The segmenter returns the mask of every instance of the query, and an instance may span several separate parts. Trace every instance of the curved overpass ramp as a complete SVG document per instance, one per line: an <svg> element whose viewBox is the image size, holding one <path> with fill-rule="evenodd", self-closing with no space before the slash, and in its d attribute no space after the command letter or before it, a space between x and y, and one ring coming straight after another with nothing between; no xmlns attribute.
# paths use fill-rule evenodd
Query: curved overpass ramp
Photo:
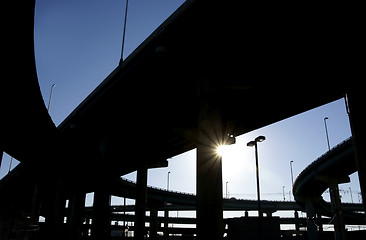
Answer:
<svg viewBox="0 0 366 240"><path fill-rule="evenodd" d="M333 216L332 211L331 204L324 201L321 195L329 188L331 184L335 184L344 183L349 181L349 175L357 171L354 153L352 138L349 138L336 146L326 153L322 155L301 172L295 181L293 187L293 191L294 197L298 204L304 208L306 208L308 213L308 218L313 217L309 215L309 203L311 203L315 211L315 213L331 217ZM364 221L365 217L364 214L362 214L348 210L347 206L343 204L344 213L343 214L344 220L346 224L351 224L356 221L360 222Z"/></svg>
<svg viewBox="0 0 366 240"><path fill-rule="evenodd" d="M5 42L2 51L3 66L2 71L3 76L0 87L1 91L0 98L0 107L1 111L0 130L1 134L0 145L0 165L3 150L21 162L35 164L41 162L46 163L49 159L49 155L54 149L57 133L56 128L48 113L42 97L38 81L35 59L33 39L34 25L34 0L19 3L11 1L7 2L4 8L10 13L9 18L4 25L3 34Z"/></svg>

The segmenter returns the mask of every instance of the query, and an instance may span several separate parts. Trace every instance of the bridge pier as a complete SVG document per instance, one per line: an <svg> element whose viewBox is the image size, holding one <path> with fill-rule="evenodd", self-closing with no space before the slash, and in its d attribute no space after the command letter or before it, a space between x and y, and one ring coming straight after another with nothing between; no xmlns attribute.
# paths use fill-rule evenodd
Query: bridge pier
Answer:
<svg viewBox="0 0 366 240"><path fill-rule="evenodd" d="M299 215L298 213L295 209L294 214L295 222L295 226L296 236L300 236L300 230Z"/></svg>
<svg viewBox="0 0 366 240"><path fill-rule="evenodd" d="M144 240L145 230L145 219L146 211L147 189L147 177L148 171L146 167L144 167L137 170L136 195L136 201L135 208L136 206L135 215L135 224L134 239L139 240Z"/></svg>
<svg viewBox="0 0 366 240"><path fill-rule="evenodd" d="M317 240L318 238L318 234L316 224L315 226L316 215L314 207L314 203L312 198L309 198L305 199L305 205L307 217L307 227L308 239L311 240Z"/></svg>
<svg viewBox="0 0 366 240"><path fill-rule="evenodd" d="M41 202L40 195L39 190L40 192L40 185L38 181L37 180L34 184L33 188L33 192L32 196L30 212L30 222L31 226L39 226L39 221ZM29 233L28 231L28 238L26 239L36 239L36 234L38 234L34 231L30 231Z"/></svg>
<svg viewBox="0 0 366 240"><path fill-rule="evenodd" d="M169 225L169 210L165 210L164 213L164 231L163 235L164 233L163 237L165 237L162 239L166 240L169 240L169 228L168 223Z"/></svg>
<svg viewBox="0 0 366 240"><path fill-rule="evenodd" d="M215 85L207 79L202 79L200 82L199 94L200 100L200 110L198 120L197 150L196 181L197 209L196 211L197 223L196 227L197 231L197 239L200 240L208 239L213 240L222 240L224 231L223 212L222 168L222 160L221 156L217 154L217 147L224 143L225 133L223 127L223 122L221 118L221 111L219 102L213 106L212 102L218 101L216 95L212 92L215 92Z"/></svg>
<svg viewBox="0 0 366 240"><path fill-rule="evenodd" d="M223 217L222 184L221 157L216 156L211 146L199 146L197 149L197 236L199 240L209 239L214 240L221 240L223 236Z"/></svg>
<svg viewBox="0 0 366 240"><path fill-rule="evenodd" d="M224 226L223 219L223 204L222 181L222 158L217 153L217 137L220 139L222 135L221 129L217 125L221 123L209 121L202 121L201 124L200 141L197 148L197 185L196 189L197 193L197 239L201 240L206 239L217 240L222 239Z"/></svg>
<svg viewBox="0 0 366 240"><path fill-rule="evenodd" d="M85 204L85 200L86 194L82 192L75 192L69 201L69 214L67 220L68 230L68 234L69 240L80 240L83 234L82 230L84 218L84 213L83 215Z"/></svg>
<svg viewBox="0 0 366 240"><path fill-rule="evenodd" d="M92 227L92 239L96 240L105 239L107 240L110 239L111 233L110 214L110 210L111 196L105 190L99 189L98 190L94 192L93 212Z"/></svg>
<svg viewBox="0 0 366 240"><path fill-rule="evenodd" d="M331 202L332 208L332 212L334 216L333 225L334 223L334 228L335 240L344 240L346 239L345 232L345 225L344 223L342 210L340 196L339 197L339 192L338 183L331 183L329 188L330 192Z"/></svg>
<svg viewBox="0 0 366 240"><path fill-rule="evenodd" d="M60 180L55 180L49 187L53 185L54 188L48 190L45 198L44 205L46 214L45 217L46 218L45 223L45 234L47 239L62 239L62 226L64 219L66 200L63 193L62 185ZM42 189L45 191L45 188Z"/></svg>
<svg viewBox="0 0 366 240"><path fill-rule="evenodd" d="M149 235L151 240L157 240L158 222L158 210L155 208L151 208L150 211L150 230Z"/></svg>
<svg viewBox="0 0 366 240"><path fill-rule="evenodd" d="M317 214L316 225L318 226L318 230L319 232L323 232L323 225L322 216L321 214Z"/></svg>

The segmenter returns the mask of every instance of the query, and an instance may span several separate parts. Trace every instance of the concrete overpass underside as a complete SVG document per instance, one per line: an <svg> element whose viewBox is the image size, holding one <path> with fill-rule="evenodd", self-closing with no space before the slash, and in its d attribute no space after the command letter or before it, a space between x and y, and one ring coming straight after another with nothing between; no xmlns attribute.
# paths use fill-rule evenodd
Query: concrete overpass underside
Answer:
<svg viewBox="0 0 366 240"><path fill-rule="evenodd" d="M10 2L8 7L14 19L5 29L7 42L4 57L8 59L3 76L14 76L5 83L4 91L12 95L13 102L1 99L4 116L0 125L2 134L0 148L22 162L10 175L1 181L2 207L13 206L20 211L28 208L27 215L36 222L40 202L47 213L46 221L48 231L55 235L63 215L58 211L67 197L80 204L80 196L91 191L95 191L96 217L93 230L96 238L108 239L107 218L104 211L108 205L108 197L115 178L138 169L137 189L139 228L143 228L144 199L146 195L146 172L148 168L166 166L166 159L197 147L197 220L198 238L220 239L222 235L222 190L221 165L213 151L217 145L228 141L228 135L236 136L294 115L348 95L351 112L351 122L356 150L356 157L362 191L365 192L365 160L362 121L363 108L361 103L363 98L360 76L359 48L361 41L358 15L345 5L287 5L227 4L217 1L188 0L160 26L125 60L56 128L46 110L39 88L35 65L33 35L34 0L21 5ZM152 139L143 145L140 139ZM142 229L136 239L142 239ZM75 226L81 223L74 221Z"/></svg>

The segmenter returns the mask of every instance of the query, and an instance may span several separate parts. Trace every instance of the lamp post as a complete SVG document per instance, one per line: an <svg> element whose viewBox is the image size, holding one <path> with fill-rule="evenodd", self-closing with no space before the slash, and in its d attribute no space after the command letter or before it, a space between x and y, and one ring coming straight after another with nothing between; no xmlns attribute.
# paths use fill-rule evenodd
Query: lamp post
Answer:
<svg viewBox="0 0 366 240"><path fill-rule="evenodd" d="M254 146L255 148L255 152L256 170L257 190L258 208L259 229L259 233L261 237L261 221L262 215L260 199L260 193L259 176L258 157L257 143L259 142L263 142L266 139L265 136L259 136L253 141L251 141L247 143L247 146L252 147Z"/></svg>
<svg viewBox="0 0 366 240"><path fill-rule="evenodd" d="M326 135L328 147L329 152L330 150L330 146L328 132L326 120L328 120L328 117L325 117L324 120Z"/></svg>
<svg viewBox="0 0 366 240"><path fill-rule="evenodd" d="M228 198L228 181L226 181L226 198Z"/></svg>
<svg viewBox="0 0 366 240"><path fill-rule="evenodd" d="M49 112L50 108L51 101L53 90L53 89L56 85L57 84L52 84L50 92L49 102L48 103L47 112Z"/></svg>
<svg viewBox="0 0 366 240"><path fill-rule="evenodd" d="M169 187L170 173L172 172L169 171L167 175L167 191L169 191Z"/></svg>
<svg viewBox="0 0 366 240"><path fill-rule="evenodd" d="M329 189L331 202L332 206L332 211L334 215L334 227L335 239L337 240L341 240L346 239L345 234L345 225L344 223L342 210L341 201L339 194L338 182L334 181L329 181L330 185ZM330 118L326 117L325 116L324 121L325 129L328 147L328 153L331 150L330 145L326 120Z"/></svg>
<svg viewBox="0 0 366 240"><path fill-rule="evenodd" d="M354 203L353 200L352 191L350 186L349 188L351 200L352 205Z"/></svg>
<svg viewBox="0 0 366 240"><path fill-rule="evenodd" d="M294 183L293 176L293 170L292 166L293 160L291 160L290 163L291 179L292 181L292 187Z"/></svg>
<svg viewBox="0 0 366 240"><path fill-rule="evenodd" d="M124 60L123 59L124 49L125 41L126 27L127 21L128 5L128 0L126 0L125 10L124 23L123 29L122 42L122 46L121 53L120 64L119 62L120 66L122 64Z"/></svg>

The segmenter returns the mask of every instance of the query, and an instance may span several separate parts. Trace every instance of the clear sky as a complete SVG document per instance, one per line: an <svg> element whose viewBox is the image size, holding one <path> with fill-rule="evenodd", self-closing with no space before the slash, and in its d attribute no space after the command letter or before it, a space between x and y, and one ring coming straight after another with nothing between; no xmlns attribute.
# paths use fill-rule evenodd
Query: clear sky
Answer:
<svg viewBox="0 0 366 240"><path fill-rule="evenodd" d="M118 65L120 59L125 0L78 0L37 0L35 19L35 51L37 71L42 94L46 105L49 98L51 85L56 84L53 93L50 114L56 125L60 124L71 112ZM223 193L226 194L226 181L230 197L256 199L254 150L245 144L259 135L265 135L267 140L258 144L260 171L260 179L262 199L283 200L282 191L284 185L287 201L291 190L290 161L294 161L293 165L294 179L308 164L327 151L327 145L323 118L328 117L328 125L330 144L334 146L350 136L350 129L343 99L323 106L238 137L236 144L231 146L223 157ZM181 0L130 0L127 24L125 48L125 58L144 40L172 13L185 1ZM153 186L167 188L167 174L170 170L170 190L195 193L195 149L169 160L169 168L149 170L148 184ZM349 186L352 190L354 202L358 202L359 187L357 173L351 176L352 183L339 186L343 190L342 201L350 202ZM7 173L10 159L9 155L4 155L3 164L0 170L0 177ZM125 176L135 181L135 173ZM326 193L324 198L329 199Z"/></svg>

